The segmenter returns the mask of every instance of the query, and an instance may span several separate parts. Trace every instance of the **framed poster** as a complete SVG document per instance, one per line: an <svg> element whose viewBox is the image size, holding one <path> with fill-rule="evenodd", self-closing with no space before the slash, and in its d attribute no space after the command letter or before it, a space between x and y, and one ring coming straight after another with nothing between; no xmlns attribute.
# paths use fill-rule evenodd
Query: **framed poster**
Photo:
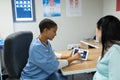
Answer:
<svg viewBox="0 0 120 80"><path fill-rule="evenodd" d="M116 11L120 11L120 0L116 0Z"/></svg>
<svg viewBox="0 0 120 80"><path fill-rule="evenodd" d="M66 15L69 17L77 17L82 16L82 0L66 0Z"/></svg>
<svg viewBox="0 0 120 80"><path fill-rule="evenodd" d="M34 8L35 4L34 6L34 0L12 0L12 4L13 18L14 22L24 22L29 21L27 22L31 21L35 21L35 6Z"/></svg>
<svg viewBox="0 0 120 80"><path fill-rule="evenodd" d="M44 13L44 17L56 17L61 16L60 7L60 0L43 0Z"/></svg>

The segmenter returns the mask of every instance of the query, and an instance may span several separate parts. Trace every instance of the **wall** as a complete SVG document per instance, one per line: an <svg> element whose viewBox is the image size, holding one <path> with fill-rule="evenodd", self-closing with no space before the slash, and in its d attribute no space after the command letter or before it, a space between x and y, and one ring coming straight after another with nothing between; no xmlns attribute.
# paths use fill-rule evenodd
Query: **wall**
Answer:
<svg viewBox="0 0 120 80"><path fill-rule="evenodd" d="M13 25L12 17L11 4L11 0L2 0L0 3L0 20L1 18L0 23L0 38L4 38L3 39L8 35L11 33L13 33L14 30Z"/></svg>
<svg viewBox="0 0 120 80"><path fill-rule="evenodd" d="M113 15L119 18L120 20L120 11L117 11L116 13L116 0L103 0L103 13L104 17L106 15Z"/></svg>
<svg viewBox="0 0 120 80"><path fill-rule="evenodd" d="M58 28L57 35L53 41L51 42L54 49L57 50L62 50L66 49L67 45L70 44L75 43L79 43L80 40L85 38L87 37L91 37L95 35L95 29L97 20L102 16L102 0L82 0L82 16L78 17L67 17L66 14L66 0L61 0L61 17L49 17L49 18L54 20L58 25ZM35 0L35 4L36 18L36 22L31 22L19 23L15 23L10 22L12 17L8 17L7 20L8 20L7 23L9 24L5 24L3 25L8 26L6 25L11 24L10 27L11 28L6 28L5 31L8 32L6 31L10 32L8 31L9 29L11 33L11 30L17 32L15 31L29 30L33 32L34 33L34 37L36 37L40 34L39 33L38 25L41 20L45 18L44 16L43 18L43 11L42 0ZM3 3L7 6L5 12L3 13L10 13L9 16L12 16L11 15L11 10L10 12L11 7L10 4L10 0L6 0L9 5L8 7L6 3ZM0 5L2 8L3 6ZM0 9L0 10L4 11L1 9ZM6 23L6 22L6 21L3 22ZM4 18L3 16L2 18Z"/></svg>

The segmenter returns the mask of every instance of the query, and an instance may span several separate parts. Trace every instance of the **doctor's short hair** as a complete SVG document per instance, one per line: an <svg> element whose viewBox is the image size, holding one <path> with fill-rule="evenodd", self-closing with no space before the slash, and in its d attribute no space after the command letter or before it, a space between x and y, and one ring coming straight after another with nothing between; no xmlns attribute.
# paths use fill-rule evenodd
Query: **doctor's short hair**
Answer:
<svg viewBox="0 0 120 80"><path fill-rule="evenodd" d="M53 20L47 18L43 19L39 24L39 29L41 34L43 32L45 28L49 29L55 27L57 27L57 25Z"/></svg>

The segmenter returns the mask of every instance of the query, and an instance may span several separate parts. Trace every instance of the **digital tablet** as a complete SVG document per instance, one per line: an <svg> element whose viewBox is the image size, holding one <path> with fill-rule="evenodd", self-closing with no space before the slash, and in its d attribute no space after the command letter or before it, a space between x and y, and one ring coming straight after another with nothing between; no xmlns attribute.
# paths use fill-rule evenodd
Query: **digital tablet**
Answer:
<svg viewBox="0 0 120 80"><path fill-rule="evenodd" d="M81 55L81 59L83 60L87 60L89 51L84 49L74 48L72 54L73 55L77 53L80 53Z"/></svg>

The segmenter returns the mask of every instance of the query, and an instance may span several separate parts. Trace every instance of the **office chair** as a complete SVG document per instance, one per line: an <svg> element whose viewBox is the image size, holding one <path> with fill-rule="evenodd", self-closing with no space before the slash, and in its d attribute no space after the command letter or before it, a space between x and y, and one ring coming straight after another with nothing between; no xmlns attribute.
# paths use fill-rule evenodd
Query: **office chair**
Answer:
<svg viewBox="0 0 120 80"><path fill-rule="evenodd" d="M29 49L29 47L33 37L33 35L31 31L18 31L20 32L16 32L12 34L8 35L9 36L5 39L4 48L4 60L6 69L8 74L8 78L5 80L19 80L21 73L22 70L25 65L26 65L29 54L28 55Z"/></svg>

